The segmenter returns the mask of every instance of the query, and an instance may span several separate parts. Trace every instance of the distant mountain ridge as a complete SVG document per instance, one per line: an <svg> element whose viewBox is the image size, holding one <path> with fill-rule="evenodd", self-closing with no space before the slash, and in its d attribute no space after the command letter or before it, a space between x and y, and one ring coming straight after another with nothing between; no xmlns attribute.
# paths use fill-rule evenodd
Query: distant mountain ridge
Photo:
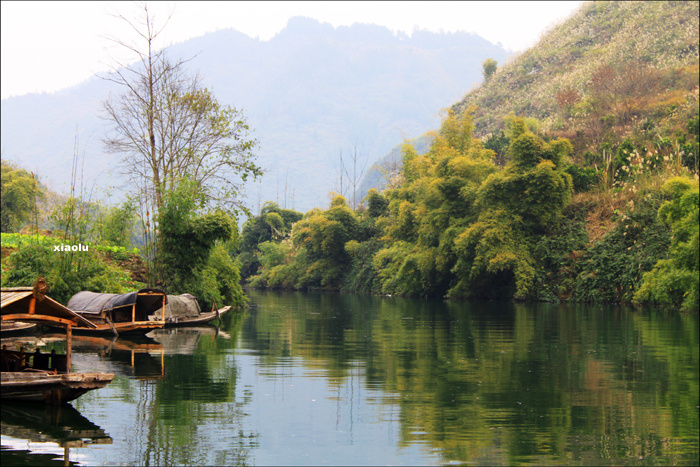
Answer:
<svg viewBox="0 0 700 467"><path fill-rule="evenodd" d="M481 80L481 62L490 56L501 62L509 55L504 49L472 34L417 31L411 35L395 34L385 27L360 24L336 28L309 18L292 18L286 28L269 41L254 39L231 29L214 32L171 46L170 53L176 57L195 57L190 63L191 70L199 72L204 85L210 89L221 103L243 109L255 137L260 141L258 163L268 171L261 184L247 184L247 203L255 212L260 203L269 200L303 211L328 204L328 192L337 188L337 160L340 149L346 152L353 146L370 164L387 153L404 138L412 138L438 126L440 110L459 99L470 87ZM117 161L104 153L100 138L105 134L106 124L100 120L101 102L111 93L122 92L107 81L92 78L76 86L51 94L34 94L2 100L2 157L14 160L27 169L36 171L60 190L68 191L71 161L77 143L77 155L85 157L84 171L86 187L118 184L119 178L113 170Z"/></svg>

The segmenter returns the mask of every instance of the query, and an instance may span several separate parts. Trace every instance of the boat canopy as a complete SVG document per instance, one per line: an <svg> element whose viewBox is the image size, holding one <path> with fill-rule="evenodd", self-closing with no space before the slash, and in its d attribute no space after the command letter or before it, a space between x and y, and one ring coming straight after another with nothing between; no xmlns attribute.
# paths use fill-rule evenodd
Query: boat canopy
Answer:
<svg viewBox="0 0 700 467"><path fill-rule="evenodd" d="M36 323L50 323L68 325L75 327L96 328L94 324L47 296L35 294L33 288L29 287L1 288L1 321L18 321Z"/></svg>
<svg viewBox="0 0 700 467"><path fill-rule="evenodd" d="M109 294L84 291L75 294L70 300L67 305L68 309L78 312L100 315L107 311L125 308L130 309L135 306L137 311L136 313L141 320L145 320L147 315L152 314L167 302L167 296L162 290L156 289L142 289L137 292L132 292L124 294Z"/></svg>
<svg viewBox="0 0 700 467"><path fill-rule="evenodd" d="M162 308L155 313L158 318L162 319L192 317L199 317L201 310L196 298L190 294L184 294L180 295L168 295L165 310L165 316L162 316Z"/></svg>

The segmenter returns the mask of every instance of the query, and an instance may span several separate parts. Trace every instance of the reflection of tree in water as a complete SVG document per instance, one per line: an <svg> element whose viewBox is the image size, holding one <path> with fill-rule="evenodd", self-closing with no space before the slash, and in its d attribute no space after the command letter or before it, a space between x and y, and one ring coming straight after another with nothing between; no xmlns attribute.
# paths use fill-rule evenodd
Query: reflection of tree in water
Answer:
<svg viewBox="0 0 700 467"><path fill-rule="evenodd" d="M272 369L280 357L303 357L306 366L322 369L333 385L340 387L362 367L366 385L383 390L385 403L399 405L400 447L420 443L438 451L444 461L509 464L520 462L569 462L572 458L590 462L622 462L630 458L650 458L674 464L697 460L698 350L697 317L671 317L612 309L484 302L463 303L329 294L251 294L254 303L242 337L263 354ZM669 446L681 443L686 447L673 451Z"/></svg>
<svg viewBox="0 0 700 467"><path fill-rule="evenodd" d="M257 434L243 431L242 424L245 406L250 402L249 397L236 394L238 371L225 350L236 344L234 339L216 339L216 334L210 333L212 329L184 328L165 331L152 336L164 347L164 367L167 377L161 381L143 382L139 390L138 413L142 414L134 431L134 446L139 446L139 464L148 465L246 465L251 463L251 451L257 444ZM234 319L224 323L228 335L237 335L240 329L240 319Z"/></svg>

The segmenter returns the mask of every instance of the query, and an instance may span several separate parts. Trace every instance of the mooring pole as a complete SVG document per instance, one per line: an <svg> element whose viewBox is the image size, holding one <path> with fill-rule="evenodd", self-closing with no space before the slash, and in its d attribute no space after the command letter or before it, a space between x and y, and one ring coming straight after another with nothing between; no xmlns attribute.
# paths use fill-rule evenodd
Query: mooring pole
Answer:
<svg viewBox="0 0 700 467"><path fill-rule="evenodd" d="M71 360L72 352L72 327L69 323L66 328L67 337L66 360L66 372L71 374L72 368L72 364Z"/></svg>

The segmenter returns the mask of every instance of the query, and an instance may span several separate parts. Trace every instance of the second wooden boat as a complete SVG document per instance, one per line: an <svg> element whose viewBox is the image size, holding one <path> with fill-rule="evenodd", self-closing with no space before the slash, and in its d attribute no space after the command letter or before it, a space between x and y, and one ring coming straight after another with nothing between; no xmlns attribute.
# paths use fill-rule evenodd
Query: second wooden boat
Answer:
<svg viewBox="0 0 700 467"><path fill-rule="evenodd" d="M192 294L182 294L180 295L168 295L166 305L158 310L149 318L155 320L165 320L165 327L198 325L208 323L222 316L232 308L228 306L218 309L214 303L211 311L206 312L202 312L197 300Z"/></svg>
<svg viewBox="0 0 700 467"><path fill-rule="evenodd" d="M68 308L93 323L96 328L80 331L87 333L109 334L146 333L154 329L163 328L165 320L153 319L148 318L158 309L164 307L167 303L167 297L164 291L156 289L143 289L138 291L125 294L107 294L84 291L78 293L71 298L67 305Z"/></svg>

